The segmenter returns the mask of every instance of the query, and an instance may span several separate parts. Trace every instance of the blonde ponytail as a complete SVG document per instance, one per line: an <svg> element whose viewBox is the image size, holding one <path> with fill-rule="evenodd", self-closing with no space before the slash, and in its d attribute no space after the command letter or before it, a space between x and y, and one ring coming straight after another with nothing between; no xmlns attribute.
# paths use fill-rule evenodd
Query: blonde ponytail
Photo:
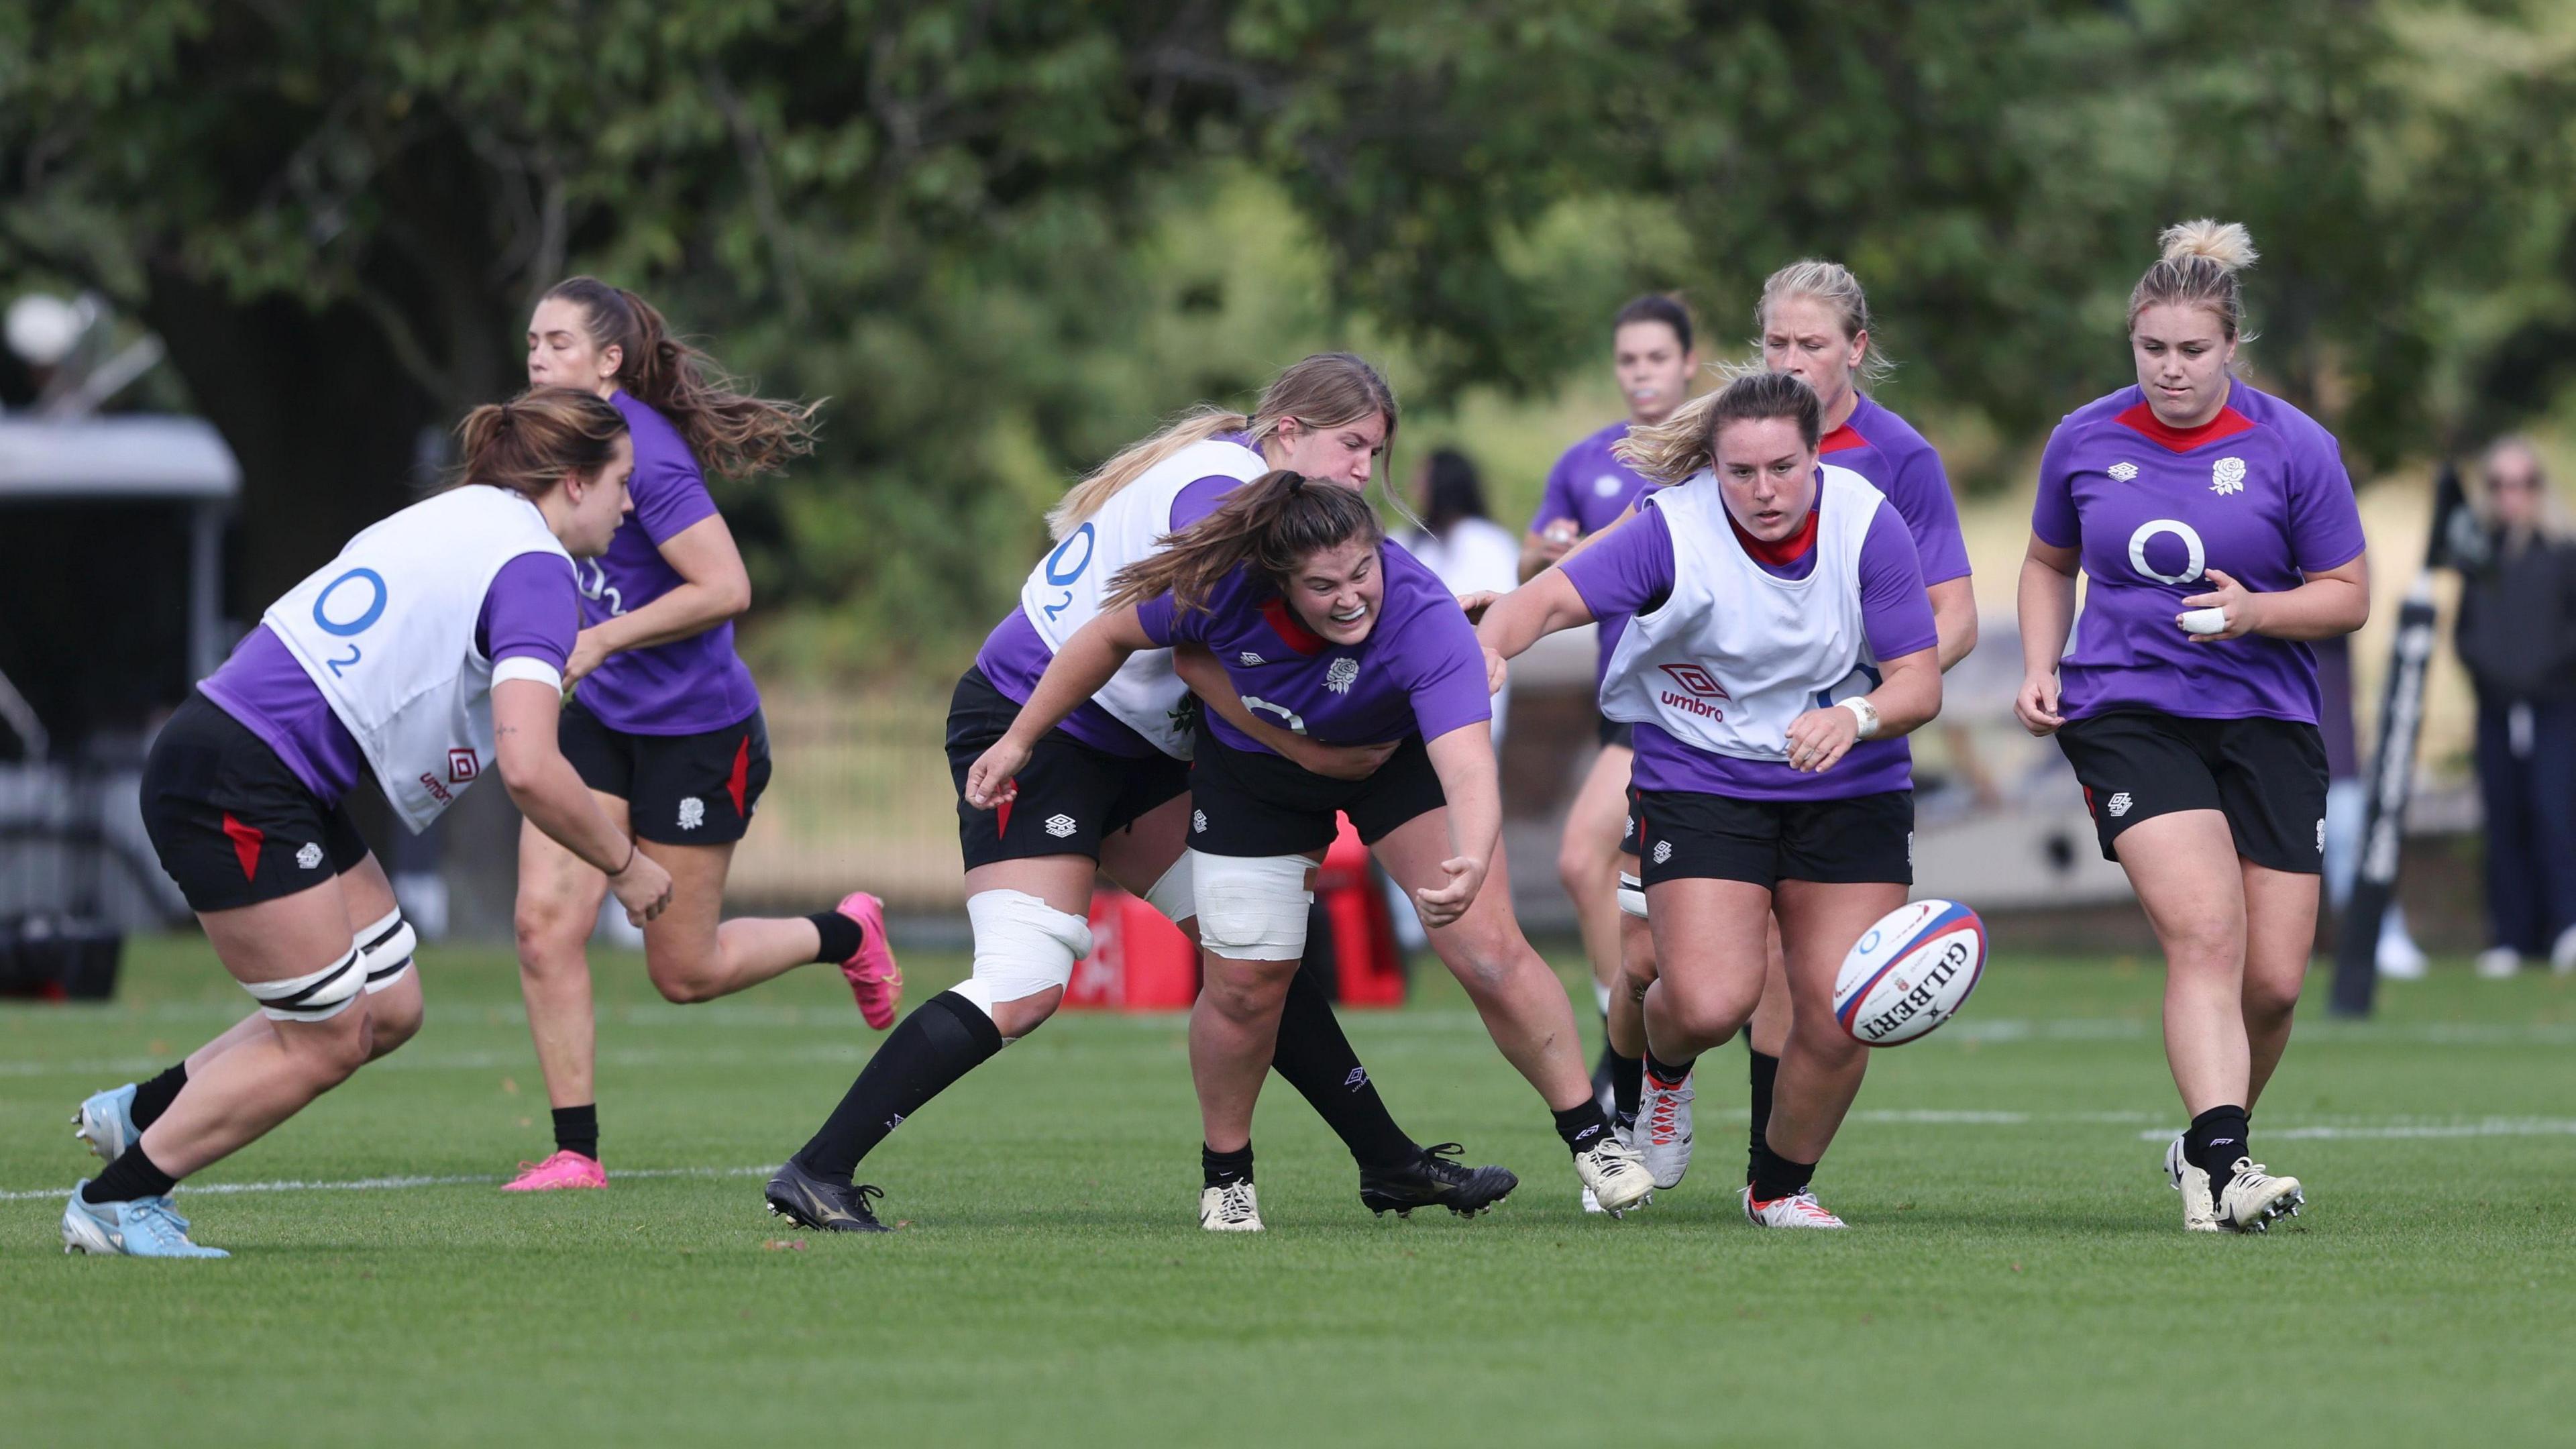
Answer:
<svg viewBox="0 0 2576 1449"><path fill-rule="evenodd" d="M1229 432L1248 431L1254 419L1213 405L1199 405L1155 434L1120 451L1071 488L1046 517L1051 536L1060 540L1143 474L1188 447Z"/></svg>
<svg viewBox="0 0 2576 1449"><path fill-rule="evenodd" d="M1806 448L1815 449L1821 437L1822 405L1812 388L1794 375L1753 369L1741 372L1722 389L1686 403L1661 423L1633 428L1612 451L1640 473L1665 486L1677 485L1714 465L1714 448L1725 426L1739 422L1786 418L1796 424Z"/></svg>

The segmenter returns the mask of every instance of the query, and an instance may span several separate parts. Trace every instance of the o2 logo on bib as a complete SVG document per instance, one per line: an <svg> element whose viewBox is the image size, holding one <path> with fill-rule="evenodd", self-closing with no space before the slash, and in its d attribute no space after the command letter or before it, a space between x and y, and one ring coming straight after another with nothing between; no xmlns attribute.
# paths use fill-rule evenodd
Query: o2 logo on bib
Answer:
<svg viewBox="0 0 2576 1449"><path fill-rule="evenodd" d="M324 586L315 599L312 610L313 623L324 632L347 640L362 633L379 621L385 612L389 596L383 577L372 569L360 567L347 571ZM363 658L360 647L352 642L346 658L327 658L323 661L336 678Z"/></svg>
<svg viewBox="0 0 2576 1449"><path fill-rule="evenodd" d="M2134 571L2143 576L2168 585L2185 585L2199 580L2203 575L2207 555L2202 538L2189 524L2173 519L2153 519L2139 525L2128 542L2128 559ZM2157 567L2156 563L2180 563L2181 571L2168 573ZM2151 547L2155 556L2151 562Z"/></svg>
<svg viewBox="0 0 2576 1449"><path fill-rule="evenodd" d="M1072 603L1073 595L1068 586L1080 578L1093 560L1096 550L1096 529L1093 523L1085 522L1065 538L1047 558L1042 566L1047 584L1066 591L1061 598L1043 610L1052 622ZM1078 544L1080 548L1078 557L1074 555Z"/></svg>

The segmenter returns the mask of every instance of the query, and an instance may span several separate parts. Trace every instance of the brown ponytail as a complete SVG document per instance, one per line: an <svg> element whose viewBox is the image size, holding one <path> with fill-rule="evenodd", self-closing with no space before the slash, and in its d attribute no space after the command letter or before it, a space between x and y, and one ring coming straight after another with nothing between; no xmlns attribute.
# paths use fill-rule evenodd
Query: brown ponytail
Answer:
<svg viewBox="0 0 2576 1449"><path fill-rule="evenodd" d="M670 418L682 433L702 467L736 481L780 470L792 459L811 453L820 402L793 402L752 396L705 352L672 335L662 315L638 295L585 275L559 282L544 297L572 302L583 310L589 336L595 348L619 347L622 356L615 380L620 388Z"/></svg>
<svg viewBox="0 0 2576 1449"><path fill-rule="evenodd" d="M1160 551L1124 567L1113 578L1108 608L1124 607L1171 592L1180 611L1203 610L1214 587L1239 566L1250 565L1281 590L1307 557L1357 539L1374 545L1385 537L1381 521L1361 491L1333 482L1308 479L1288 470L1273 471L1235 491L1222 505L1183 531L1167 536Z"/></svg>
<svg viewBox="0 0 2576 1449"><path fill-rule="evenodd" d="M616 440L628 432L624 417L612 404L592 393L563 386L529 390L509 402L477 406L459 424L461 464L447 486L488 485L519 493L533 501L546 495L569 474L596 475L614 456Z"/></svg>

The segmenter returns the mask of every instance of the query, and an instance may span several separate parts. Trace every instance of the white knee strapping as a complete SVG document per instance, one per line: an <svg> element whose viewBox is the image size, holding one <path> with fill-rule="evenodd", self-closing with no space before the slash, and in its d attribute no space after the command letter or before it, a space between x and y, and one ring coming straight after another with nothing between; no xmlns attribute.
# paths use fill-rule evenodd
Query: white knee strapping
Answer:
<svg viewBox="0 0 2576 1449"><path fill-rule="evenodd" d="M373 994L394 986L411 966L417 940L416 932L398 908L382 919L360 931L355 939L365 973L365 992Z"/></svg>
<svg viewBox="0 0 2576 1449"><path fill-rule="evenodd" d="M1648 918L1648 908L1640 876L1622 871L1619 876L1617 903L1623 913L1641 919Z"/></svg>
<svg viewBox="0 0 2576 1449"><path fill-rule="evenodd" d="M1003 889L980 892L966 902L974 939L973 976L951 989L991 1016L996 1005L1068 986L1076 962L1092 950L1092 936L1085 918L1053 909L1034 895Z"/></svg>
<svg viewBox="0 0 2576 1449"><path fill-rule="evenodd" d="M1146 893L1144 898L1149 905L1177 925L1196 913L1194 853L1185 849L1175 862Z"/></svg>
<svg viewBox="0 0 2576 1449"><path fill-rule="evenodd" d="M1312 895L1306 884L1315 864L1303 856L1243 857L1209 855L1191 850L1201 942L1210 952L1235 960L1292 961L1303 957Z"/></svg>
<svg viewBox="0 0 2576 1449"><path fill-rule="evenodd" d="M348 953L327 968L289 980L244 984L246 990L261 1003L263 1014L274 1021L319 1022L341 1013L359 994L366 980L359 953L354 944Z"/></svg>

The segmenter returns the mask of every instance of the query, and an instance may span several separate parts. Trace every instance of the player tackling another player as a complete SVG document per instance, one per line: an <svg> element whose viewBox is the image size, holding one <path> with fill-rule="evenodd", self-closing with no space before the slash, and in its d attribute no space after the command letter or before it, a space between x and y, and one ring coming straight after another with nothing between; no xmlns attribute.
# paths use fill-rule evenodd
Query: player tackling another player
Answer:
<svg viewBox="0 0 2576 1449"><path fill-rule="evenodd" d="M576 646L574 560L600 556L626 513L633 454L626 417L594 394L554 387L473 411L462 424L464 466L458 484L359 533L334 560L289 591L156 736L141 783L144 819L160 862L186 895L218 957L260 1009L150 1082L96 1094L80 1107L79 1132L110 1165L71 1194L60 1225L67 1251L154 1257L225 1257L192 1241L168 1194L176 1182L250 1144L420 1028L423 995L411 961L413 935L346 807L363 769L373 774L403 824L421 831L483 774L496 769L532 828L598 873L638 925L658 919L672 898L672 880L601 807L556 745L564 671Z"/></svg>
<svg viewBox="0 0 2576 1449"><path fill-rule="evenodd" d="M2305 641L2351 632L2368 616L2366 557L2353 491L2333 436L2296 409L2232 376L2243 318L2238 275L2257 255L2243 227L2199 220L2170 228L2130 300L2128 334L2138 382L2067 415L2047 444L2018 598L2025 673L2015 712L2032 734L2054 734L2082 784L2104 856L2123 866L2167 956L2164 1045L2191 1124L2166 1153L2189 1230L2257 1230L2304 1201L2298 1179L2273 1175L2252 1157L2249 1116L2285 1050L2316 927L2327 781L2314 658ZM2077 568L2091 581L2080 618L2074 606Z"/></svg>
<svg viewBox="0 0 2576 1449"><path fill-rule="evenodd" d="M1642 1000L1647 1075L1674 1086L1686 1082L1696 1057L1741 1031L1762 995L1774 911L1778 914L1794 1011L1762 1149L1743 1199L1748 1218L1764 1227L1841 1228L1809 1183L1858 1086L1864 1050L1834 1019L1832 992L1843 958L1874 922L1903 903L1911 881L1912 795L1907 756L1867 748L1927 723L1941 706L1936 634L1913 538L1892 506L1856 474L1817 462L1823 411L1814 390L1793 375L1752 373L1629 437L1628 457L1665 488L1644 498L1634 519L1485 610L1479 637L1507 659L1545 635L1607 614L1632 613L1601 689L1605 713L1636 725L1635 829L1659 975Z"/></svg>

